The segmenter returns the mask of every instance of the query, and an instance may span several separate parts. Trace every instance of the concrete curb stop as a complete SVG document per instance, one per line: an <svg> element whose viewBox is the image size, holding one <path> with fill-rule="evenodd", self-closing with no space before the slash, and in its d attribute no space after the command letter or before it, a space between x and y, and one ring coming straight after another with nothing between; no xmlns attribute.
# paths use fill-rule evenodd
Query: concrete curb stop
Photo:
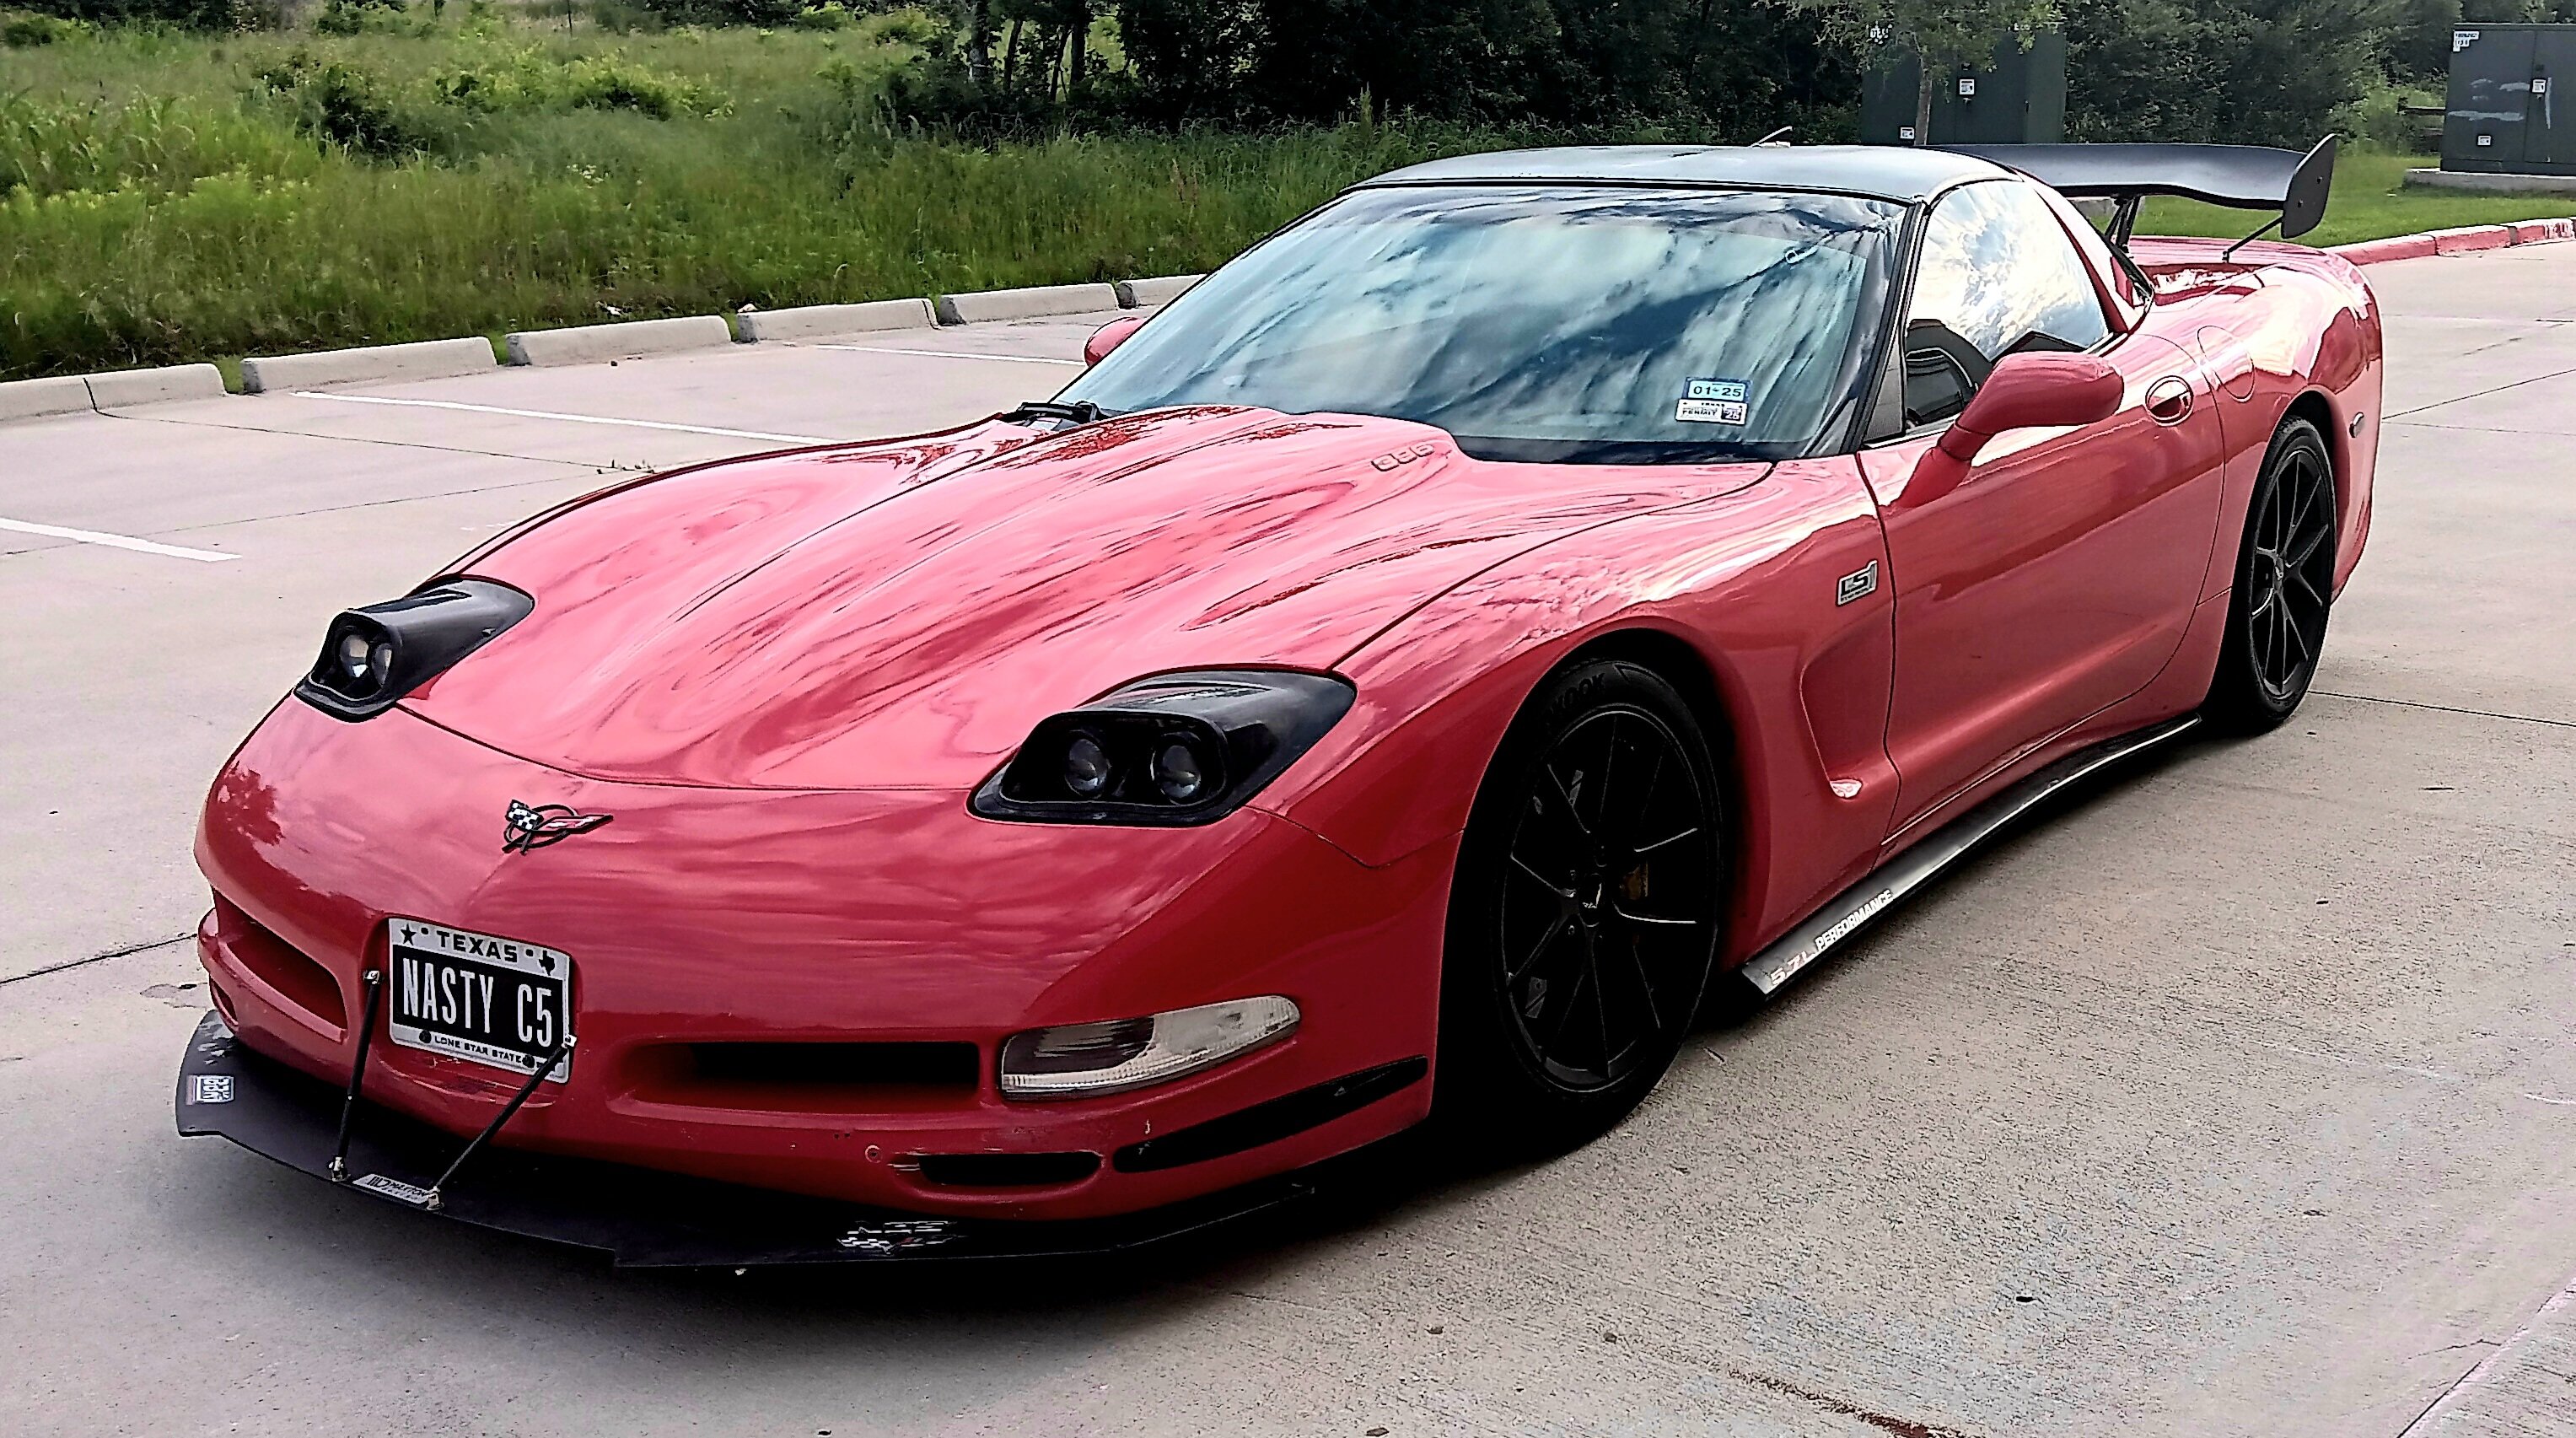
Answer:
<svg viewBox="0 0 2576 1438"><path fill-rule="evenodd" d="M937 300L937 316L944 326L1118 309L1122 307L1116 288L1107 282L1033 287L943 295Z"/></svg>
<svg viewBox="0 0 2576 1438"><path fill-rule="evenodd" d="M219 369L208 363L0 382L0 420L34 418L163 402L221 398L227 394Z"/></svg>
<svg viewBox="0 0 2576 1438"><path fill-rule="evenodd" d="M858 303L831 304L770 310L746 310L737 315L744 340L756 342L810 339L904 328L928 328L938 323L930 301L917 298Z"/></svg>
<svg viewBox="0 0 2576 1438"><path fill-rule="evenodd" d="M733 344L732 331L722 316L706 315L510 333L504 337L510 365L547 366L604 362Z"/></svg>
<svg viewBox="0 0 2576 1438"><path fill-rule="evenodd" d="M1158 305L1169 302L1204 278L1202 273L1118 281L1113 286L1120 307L1131 308Z"/></svg>
<svg viewBox="0 0 2576 1438"><path fill-rule="evenodd" d="M225 398L227 393L220 370L210 362L166 367L96 373L85 376L94 407L102 411L145 404Z"/></svg>
<svg viewBox="0 0 2576 1438"><path fill-rule="evenodd" d="M242 368L245 392L257 393L339 384L442 378L492 369L497 363L489 342L479 336L244 359Z"/></svg>
<svg viewBox="0 0 2576 1438"><path fill-rule="evenodd" d="M86 378L82 376L56 376L0 383L0 420L28 419L92 411L94 407Z"/></svg>

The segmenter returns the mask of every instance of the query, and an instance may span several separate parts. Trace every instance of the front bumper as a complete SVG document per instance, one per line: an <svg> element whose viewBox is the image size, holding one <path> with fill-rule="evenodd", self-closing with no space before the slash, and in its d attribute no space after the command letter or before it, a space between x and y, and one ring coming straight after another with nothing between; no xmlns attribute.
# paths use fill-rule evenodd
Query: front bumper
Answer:
<svg viewBox="0 0 2576 1438"><path fill-rule="evenodd" d="M737 1267L798 1264L1094 1255L1140 1248L1281 1208L1313 1194L1317 1181L1308 1174L1283 1174L1144 1212L1051 1222L933 1215L767 1190L593 1160L485 1148L442 1192L438 1214L475 1226L607 1253L619 1267ZM191 1039L181 1064L175 1106L182 1136L216 1135L301 1172L328 1178L342 1095L328 1084L258 1055L210 1010ZM411 1209L457 1153L460 1139L363 1101L352 1125L347 1187Z"/></svg>
<svg viewBox="0 0 2576 1438"><path fill-rule="evenodd" d="M219 897L198 942L220 1012L248 1049L336 1090L355 1061L364 972L386 962L386 921L397 913L569 952L579 1044L567 1084L544 1086L510 1122L494 1146L881 1209L965 1219L1077 1221L1161 1209L1302 1168L1409 1127L1429 1110L1428 1082L1253 1143L1178 1145L1175 1141L1382 1066L1428 1060L1449 856L1439 848L1373 869L1287 821L1249 811L1203 829L1119 830L987 823L968 814L962 794L930 791L784 793L608 783L549 770L450 734L399 710L347 725L290 702L263 724L214 785L197 854ZM1263 992L1289 995L1306 1016L1297 1034L1204 1072L1133 1092L1037 1103L1001 1096L993 1067L1004 1036L1028 1028L1137 1015ZM390 1044L379 1019L364 1085L370 1102L460 1143L492 1119L516 1084L504 1071ZM813 1082L710 1068L708 1053L800 1044L971 1046L971 1073L935 1082ZM598 832L526 855L501 852L496 819L510 798L541 798L616 817ZM1013 1157L1090 1164L1084 1176L995 1175Z"/></svg>

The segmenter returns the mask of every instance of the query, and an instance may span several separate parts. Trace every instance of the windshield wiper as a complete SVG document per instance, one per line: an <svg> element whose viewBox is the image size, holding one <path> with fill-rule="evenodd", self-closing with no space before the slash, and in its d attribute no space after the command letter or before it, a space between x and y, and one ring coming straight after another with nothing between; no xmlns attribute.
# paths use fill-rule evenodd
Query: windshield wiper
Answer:
<svg viewBox="0 0 2576 1438"><path fill-rule="evenodd" d="M1086 400L1066 401L1041 400L1024 402L1000 417L1006 422L1024 423L1040 419L1060 419L1076 424L1089 424L1108 418L1110 414L1097 404Z"/></svg>

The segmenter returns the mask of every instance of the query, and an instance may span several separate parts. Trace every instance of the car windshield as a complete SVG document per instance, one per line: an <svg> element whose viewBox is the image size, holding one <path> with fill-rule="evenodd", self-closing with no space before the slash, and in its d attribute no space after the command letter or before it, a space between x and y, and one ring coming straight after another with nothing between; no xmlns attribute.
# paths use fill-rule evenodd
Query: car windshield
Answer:
<svg viewBox="0 0 2576 1438"><path fill-rule="evenodd" d="M1875 310L1904 210L1896 204L1808 193L1422 187L1361 190L1263 243L1196 286L1060 395L1116 413L1181 404L1253 405L1292 413L1341 412L1415 420L1449 431L1469 454L1491 459L1569 462L1694 462L1787 457L1808 451L1853 390L1862 313Z"/></svg>

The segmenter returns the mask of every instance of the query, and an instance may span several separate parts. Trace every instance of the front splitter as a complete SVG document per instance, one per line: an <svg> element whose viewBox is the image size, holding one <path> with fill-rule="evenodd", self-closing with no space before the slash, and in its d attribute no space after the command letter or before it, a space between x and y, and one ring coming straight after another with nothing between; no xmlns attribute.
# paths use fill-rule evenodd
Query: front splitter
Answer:
<svg viewBox="0 0 2576 1438"><path fill-rule="evenodd" d="M434 1212L419 1202L465 1141L372 1104L360 1104L352 1128L345 1187L428 1216L604 1252L622 1267L714 1267L1095 1255L1130 1250L1199 1232L1307 1197L1313 1186L1287 1175L1134 1215L1042 1222L934 1216L732 1185L620 1164L495 1148L477 1153L468 1169L443 1187ZM209 1010L185 1050L176 1093L177 1128L183 1136L217 1135L294 1169L328 1180L342 1096L336 1089L252 1052Z"/></svg>

